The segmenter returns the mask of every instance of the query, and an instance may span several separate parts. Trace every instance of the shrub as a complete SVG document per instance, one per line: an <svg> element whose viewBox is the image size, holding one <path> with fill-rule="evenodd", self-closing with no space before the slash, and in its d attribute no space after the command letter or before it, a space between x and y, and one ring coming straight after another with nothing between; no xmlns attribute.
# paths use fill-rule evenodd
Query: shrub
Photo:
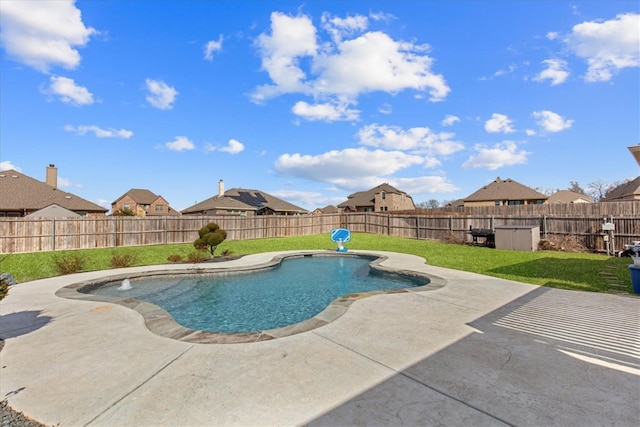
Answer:
<svg viewBox="0 0 640 427"><path fill-rule="evenodd" d="M137 253L131 252L127 252L119 254L115 252L112 252L112 256L110 262L111 268L121 268L130 267L134 265L139 261L139 257Z"/></svg>
<svg viewBox="0 0 640 427"><path fill-rule="evenodd" d="M9 288L9 280L3 276L1 277L0 278L0 300L1 300L5 297L8 292Z"/></svg>
<svg viewBox="0 0 640 427"><path fill-rule="evenodd" d="M80 253L69 253L67 254L56 254L52 257L57 271L59 275L63 275L76 273L81 271L85 268L86 260Z"/></svg>
<svg viewBox="0 0 640 427"><path fill-rule="evenodd" d="M187 254L187 262L190 263L198 263L203 262L209 258L201 252L191 252Z"/></svg>
<svg viewBox="0 0 640 427"><path fill-rule="evenodd" d="M167 261L174 263L182 262L183 260L182 256L178 254L171 254L167 259Z"/></svg>
<svg viewBox="0 0 640 427"><path fill-rule="evenodd" d="M227 235L226 231L220 228L218 224L212 222L201 228L198 232L199 238L194 241L193 245L198 250L209 250L211 257L214 257L214 252L217 246L226 239Z"/></svg>

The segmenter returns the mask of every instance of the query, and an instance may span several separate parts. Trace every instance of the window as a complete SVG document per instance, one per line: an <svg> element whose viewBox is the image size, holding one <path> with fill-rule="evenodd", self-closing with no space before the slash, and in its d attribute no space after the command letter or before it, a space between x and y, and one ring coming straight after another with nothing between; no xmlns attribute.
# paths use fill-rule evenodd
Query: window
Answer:
<svg viewBox="0 0 640 427"><path fill-rule="evenodd" d="M159 204L155 206L155 211L158 212L163 212L164 210L164 205Z"/></svg>
<svg viewBox="0 0 640 427"><path fill-rule="evenodd" d="M524 203L520 200L510 200L509 202L508 200L508 205L520 205Z"/></svg>
<svg viewBox="0 0 640 427"><path fill-rule="evenodd" d="M123 209L131 210L130 209L130 204L128 203L124 203L123 205Z"/></svg>
<svg viewBox="0 0 640 427"><path fill-rule="evenodd" d="M386 193L387 192L383 191L381 193L381 197L384 201L386 198Z"/></svg>
<svg viewBox="0 0 640 427"><path fill-rule="evenodd" d="M387 211L388 211L388 207L384 206L382 206L381 208L380 206L380 211L384 212Z"/></svg>
<svg viewBox="0 0 640 427"><path fill-rule="evenodd" d="M500 201L499 200L495 200L495 206L500 206Z"/></svg>

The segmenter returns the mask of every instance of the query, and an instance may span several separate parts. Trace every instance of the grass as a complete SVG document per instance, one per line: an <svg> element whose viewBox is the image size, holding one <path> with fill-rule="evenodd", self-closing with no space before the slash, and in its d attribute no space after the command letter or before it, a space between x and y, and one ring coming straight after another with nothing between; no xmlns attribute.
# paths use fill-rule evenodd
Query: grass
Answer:
<svg viewBox="0 0 640 427"><path fill-rule="evenodd" d="M628 267L631 262L630 258L618 258L595 254L557 252L553 251L521 252L439 242L407 239L370 234L352 233L352 241L345 245L349 249L380 250L412 254L425 258L428 264L549 287L596 292L608 292L608 280L599 273L606 271L612 274L631 291L630 273ZM59 275L55 261L56 257L81 256L84 261L84 271L111 269L113 258L134 260L136 266L168 263L171 255L179 255L184 259L196 252L191 244L170 245L49 252L0 255L0 272L10 272L18 283ZM326 234L322 235L237 241L225 241L216 248L216 257L227 251L233 256L281 250L325 249L334 250L337 246Z"/></svg>

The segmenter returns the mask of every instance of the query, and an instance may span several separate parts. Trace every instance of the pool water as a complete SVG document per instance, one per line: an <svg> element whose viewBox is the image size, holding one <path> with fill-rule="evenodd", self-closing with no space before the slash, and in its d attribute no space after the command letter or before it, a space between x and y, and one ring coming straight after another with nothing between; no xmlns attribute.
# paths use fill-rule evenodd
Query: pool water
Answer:
<svg viewBox="0 0 640 427"><path fill-rule="evenodd" d="M424 285L425 281L403 276L379 272L368 267L373 258L350 256L308 256L296 258L285 259L274 268L250 273L226 273L183 278L176 276L161 278L131 280L132 290L118 290L120 283L91 289L90 294L132 298L152 303L164 309L181 325L196 330L229 333L256 332L283 327L309 319L324 310L333 300L348 294L379 290L401 289Z"/></svg>

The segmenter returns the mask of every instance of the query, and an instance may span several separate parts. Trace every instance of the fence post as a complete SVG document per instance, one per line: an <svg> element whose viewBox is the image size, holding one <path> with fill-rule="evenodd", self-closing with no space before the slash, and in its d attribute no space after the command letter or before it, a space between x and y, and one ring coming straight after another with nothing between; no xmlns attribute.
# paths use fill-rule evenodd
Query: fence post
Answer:
<svg viewBox="0 0 640 427"><path fill-rule="evenodd" d="M113 216L113 225L114 235L113 246L114 248L117 247L117 216Z"/></svg>
<svg viewBox="0 0 640 427"><path fill-rule="evenodd" d="M53 218L52 219L52 250L55 251L56 249L55 241L56 227L56 221L55 217Z"/></svg>

